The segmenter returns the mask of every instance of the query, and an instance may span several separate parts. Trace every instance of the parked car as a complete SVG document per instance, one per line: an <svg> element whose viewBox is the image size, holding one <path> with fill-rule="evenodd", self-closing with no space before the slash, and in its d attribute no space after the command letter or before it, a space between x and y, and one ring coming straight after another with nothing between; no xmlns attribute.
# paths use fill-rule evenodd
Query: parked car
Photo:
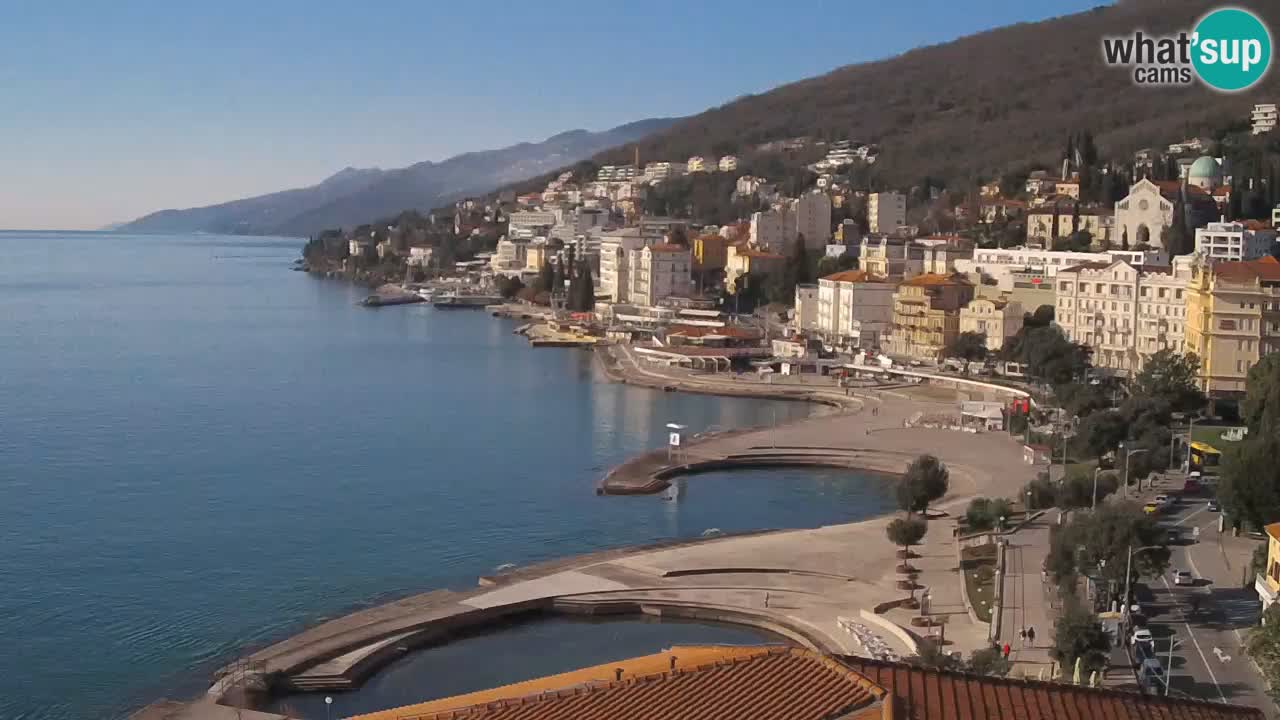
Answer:
<svg viewBox="0 0 1280 720"><path fill-rule="evenodd" d="M1151 515L1155 514L1159 512L1161 508L1160 506L1153 502L1148 502L1143 506L1143 510L1145 514Z"/></svg>
<svg viewBox="0 0 1280 720"><path fill-rule="evenodd" d="M1176 528L1169 528L1166 532L1166 537L1167 543L1173 544L1181 541L1181 532Z"/></svg>
<svg viewBox="0 0 1280 720"><path fill-rule="evenodd" d="M1131 638L1131 643L1134 645L1150 645L1153 641L1153 637L1151 631L1145 627L1134 629Z"/></svg>
<svg viewBox="0 0 1280 720"><path fill-rule="evenodd" d="M1174 570L1173 574L1174 578L1174 584L1179 586L1184 585L1193 585L1195 578L1189 570Z"/></svg>
<svg viewBox="0 0 1280 720"><path fill-rule="evenodd" d="M1144 687L1151 689L1156 689L1162 687L1166 681L1164 670L1157 658L1151 657L1144 659L1141 665L1139 674L1140 680Z"/></svg>
<svg viewBox="0 0 1280 720"><path fill-rule="evenodd" d="M1210 500L1207 504L1206 509L1210 512L1219 512L1221 508L1217 500Z"/></svg>
<svg viewBox="0 0 1280 720"><path fill-rule="evenodd" d="M1154 502L1161 507L1167 507L1173 504L1173 498L1169 495L1165 494L1161 494L1154 497Z"/></svg>

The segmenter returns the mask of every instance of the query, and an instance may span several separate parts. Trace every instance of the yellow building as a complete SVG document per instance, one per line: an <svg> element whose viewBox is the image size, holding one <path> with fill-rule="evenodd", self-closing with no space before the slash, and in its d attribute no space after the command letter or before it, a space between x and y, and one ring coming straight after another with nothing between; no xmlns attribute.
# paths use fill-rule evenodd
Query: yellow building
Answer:
<svg viewBox="0 0 1280 720"><path fill-rule="evenodd" d="M1195 268L1188 289L1186 315L1186 350L1199 356L1201 364L1201 390L1214 395L1237 394L1245 392L1248 371L1263 356L1280 349L1280 262L1269 256L1258 260L1205 264Z"/></svg>
<svg viewBox="0 0 1280 720"><path fill-rule="evenodd" d="M930 273L919 275L902 283L894 295L893 321L886 346L888 354L922 360L938 361L947 345L960 333L960 311L974 298L974 286L960 278Z"/></svg>
<svg viewBox="0 0 1280 720"><path fill-rule="evenodd" d="M1280 523L1274 523L1265 526L1268 546L1267 559L1264 572L1255 577L1255 589L1263 604L1264 611L1275 601L1280 593Z"/></svg>

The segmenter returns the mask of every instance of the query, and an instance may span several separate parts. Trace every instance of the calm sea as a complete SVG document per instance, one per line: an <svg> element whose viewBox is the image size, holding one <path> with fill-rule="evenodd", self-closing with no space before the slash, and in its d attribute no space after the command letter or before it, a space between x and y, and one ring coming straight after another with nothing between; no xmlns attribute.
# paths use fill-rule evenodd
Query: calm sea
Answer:
<svg viewBox="0 0 1280 720"><path fill-rule="evenodd" d="M115 718L160 695L181 696L202 690L210 670L247 646L259 645L351 608L414 591L472 584L477 576L505 563L519 564L606 547L725 530L818 525L866 517L888 507L885 490L876 480L835 473L754 473L698 477L682 502L594 496L594 484L613 463L665 441L664 423L677 421L698 429L778 422L811 412L807 405L663 393L606 383L583 350L531 350L510 323L469 311L442 312L419 306L371 310L355 306L360 289L288 270L301 245L295 239L0 232L0 647L0 719Z"/></svg>

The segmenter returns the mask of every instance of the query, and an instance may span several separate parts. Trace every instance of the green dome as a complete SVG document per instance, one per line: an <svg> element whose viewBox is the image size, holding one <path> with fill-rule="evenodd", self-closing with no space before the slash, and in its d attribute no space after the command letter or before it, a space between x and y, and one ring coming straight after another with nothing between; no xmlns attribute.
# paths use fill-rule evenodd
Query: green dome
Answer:
<svg viewBox="0 0 1280 720"><path fill-rule="evenodd" d="M1188 179L1217 179L1221 177L1221 170L1217 162L1212 157L1206 156L1202 156L1193 163L1188 173Z"/></svg>

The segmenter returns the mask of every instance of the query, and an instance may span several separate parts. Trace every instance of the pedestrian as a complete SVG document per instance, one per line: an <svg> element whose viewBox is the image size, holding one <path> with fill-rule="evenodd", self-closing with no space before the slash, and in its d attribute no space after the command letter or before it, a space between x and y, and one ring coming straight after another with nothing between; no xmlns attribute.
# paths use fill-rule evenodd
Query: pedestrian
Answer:
<svg viewBox="0 0 1280 720"><path fill-rule="evenodd" d="M1002 651L1003 659L1008 660L1010 655L1011 649L1010 645L1007 642L1002 645Z"/></svg>
<svg viewBox="0 0 1280 720"><path fill-rule="evenodd" d="M1034 626L1028 628L1027 632L1027 636L1028 644L1032 647L1034 647L1035 633Z"/></svg>

